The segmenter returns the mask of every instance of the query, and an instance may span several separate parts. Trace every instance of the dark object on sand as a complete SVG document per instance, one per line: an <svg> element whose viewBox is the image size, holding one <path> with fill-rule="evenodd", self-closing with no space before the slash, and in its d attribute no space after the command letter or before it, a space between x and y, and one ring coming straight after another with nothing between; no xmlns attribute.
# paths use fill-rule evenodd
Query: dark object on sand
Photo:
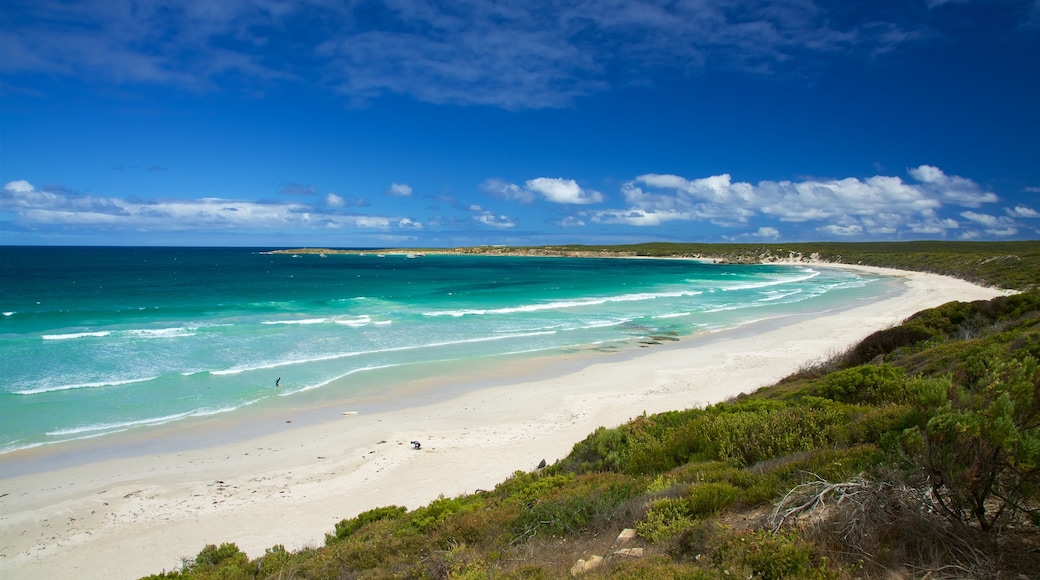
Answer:
<svg viewBox="0 0 1040 580"><path fill-rule="evenodd" d="M547 464L545 459L542 459L538 465L537 468L540 469L545 468Z"/></svg>
<svg viewBox="0 0 1040 580"><path fill-rule="evenodd" d="M410 443L412 444L413 448L414 449L418 450L421 449L421 443L418 441L411 441Z"/></svg>

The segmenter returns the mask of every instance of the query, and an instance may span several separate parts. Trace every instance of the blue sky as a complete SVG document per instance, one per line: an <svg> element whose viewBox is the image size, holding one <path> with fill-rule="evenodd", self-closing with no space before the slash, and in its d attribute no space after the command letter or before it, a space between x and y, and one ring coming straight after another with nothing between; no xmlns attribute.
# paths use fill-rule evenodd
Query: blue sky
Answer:
<svg viewBox="0 0 1040 580"><path fill-rule="evenodd" d="M649 241L767 242L947 239L1003 240L1040 239L1040 0L540 1L536 0L388 1L5 0L0 9L0 244L183 245L373 247L440 247L487 244L626 243Z"/></svg>

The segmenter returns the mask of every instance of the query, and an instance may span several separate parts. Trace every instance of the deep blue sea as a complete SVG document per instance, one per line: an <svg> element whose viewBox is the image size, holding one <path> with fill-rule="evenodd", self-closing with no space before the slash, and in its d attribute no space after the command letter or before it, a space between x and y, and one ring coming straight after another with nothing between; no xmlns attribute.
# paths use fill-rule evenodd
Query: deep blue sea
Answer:
<svg viewBox="0 0 1040 580"><path fill-rule="evenodd" d="M255 248L126 248L0 247L0 452L99 436L206 415L241 412L256 404L270 405L322 389L341 400L395 386L384 375L419 377L478 361L586 350L617 351L799 312L828 310L885 293L881 278L840 270L802 266L717 265L688 260L447 256L270 254Z"/></svg>

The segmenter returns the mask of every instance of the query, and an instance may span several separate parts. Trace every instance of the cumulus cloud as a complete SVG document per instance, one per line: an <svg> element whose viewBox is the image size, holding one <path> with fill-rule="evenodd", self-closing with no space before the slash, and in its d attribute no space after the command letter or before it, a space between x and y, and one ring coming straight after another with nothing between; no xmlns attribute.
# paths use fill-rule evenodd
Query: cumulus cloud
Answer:
<svg viewBox="0 0 1040 580"><path fill-rule="evenodd" d="M573 180L569 179L540 177L526 182L527 189L541 195L549 202L564 204L586 204L602 202L603 195L596 191L583 189Z"/></svg>
<svg viewBox="0 0 1040 580"><path fill-rule="evenodd" d="M984 228L985 232L995 236L1001 237L1012 236L1018 233L1015 221L1009 217L997 216L970 211L966 211L959 214L964 218Z"/></svg>
<svg viewBox="0 0 1040 580"><path fill-rule="evenodd" d="M1039 212L1027 206L1019 205L1016 207L1006 210L1010 216L1024 218L1040 218L1040 212Z"/></svg>
<svg viewBox="0 0 1040 580"><path fill-rule="evenodd" d="M513 201L517 201L527 204L531 203L536 200L536 195L534 191L519 186L499 179L489 179L480 184L479 189L488 194L501 199Z"/></svg>
<svg viewBox="0 0 1040 580"><path fill-rule="evenodd" d="M498 198L529 204L538 199L543 199L551 203L581 205L603 202L603 196L599 191L583 189L574 179L540 177L531 180L527 180L523 186L496 179L488 179L479 186L482 191Z"/></svg>
<svg viewBox="0 0 1040 580"><path fill-rule="evenodd" d="M572 227L582 227L586 225L584 221L577 217L573 216L566 216L556 222L556 225L567 228Z"/></svg>
<svg viewBox="0 0 1040 580"><path fill-rule="evenodd" d="M970 179L954 176L948 176L937 167L925 165L907 170L910 174L933 192L943 201L957 205L976 208L985 203L992 203L997 201L997 196L991 192L983 191L980 186Z"/></svg>
<svg viewBox="0 0 1040 580"><path fill-rule="evenodd" d="M940 215L939 211L948 206L975 208L998 201L998 197L970 179L948 175L937 167L923 165L908 170L912 182L896 176L877 175L869 178L809 179L798 181L763 181L756 184L734 181L731 175L724 174L692 179L670 174L645 174L623 184L620 190L628 207L593 211L590 215L594 222L638 226L655 226L674 221L702 221L725 227L738 228L753 227L753 221L776 220L780 222L813 224L818 233L834 237L893 236L902 232L922 234L944 234L961 226L953 217ZM987 230L997 235L1008 235L1014 223L1005 223ZM972 221L980 214L966 212L959 217ZM756 233L761 236L772 232L760 229Z"/></svg>
<svg viewBox="0 0 1040 580"><path fill-rule="evenodd" d="M8 182L4 187L4 191L14 194L25 194L33 192L35 189L28 181L22 180Z"/></svg>
<svg viewBox="0 0 1040 580"><path fill-rule="evenodd" d="M411 187L409 185L405 184L392 183L388 189L387 194L394 196L404 197L411 196L413 192Z"/></svg>
<svg viewBox="0 0 1040 580"><path fill-rule="evenodd" d="M346 200L334 194L326 195L317 204L291 203L269 203L208 197L192 199L165 199L115 198L69 193L59 188L37 188L23 179L6 183L0 191L4 209L2 217L5 228L34 228L50 226L96 230L141 232L156 231L269 230L355 227L385 229L397 226L415 228L417 223L381 216L345 215L338 209Z"/></svg>
<svg viewBox="0 0 1040 580"><path fill-rule="evenodd" d="M505 215L500 215L486 210L473 217L475 220L481 224L498 228L511 228L516 226L515 222Z"/></svg>

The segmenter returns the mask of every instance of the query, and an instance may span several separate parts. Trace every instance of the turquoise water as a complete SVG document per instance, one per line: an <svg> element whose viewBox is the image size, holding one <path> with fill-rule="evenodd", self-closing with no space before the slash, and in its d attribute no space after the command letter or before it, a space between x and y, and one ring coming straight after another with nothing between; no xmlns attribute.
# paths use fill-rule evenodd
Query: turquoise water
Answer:
<svg viewBox="0 0 1040 580"><path fill-rule="evenodd" d="M316 390L336 388L335 396L344 399L394 387L379 380L391 368L419 378L436 363L492 360L496 357L550 354L567 350L614 351L802 311L834 308L885 292L878 278L840 270L793 266L714 265L694 261L462 256L278 255L242 248L0 248L0 349L4 379L0 385L0 452L111 434L141 427L287 402Z"/></svg>

